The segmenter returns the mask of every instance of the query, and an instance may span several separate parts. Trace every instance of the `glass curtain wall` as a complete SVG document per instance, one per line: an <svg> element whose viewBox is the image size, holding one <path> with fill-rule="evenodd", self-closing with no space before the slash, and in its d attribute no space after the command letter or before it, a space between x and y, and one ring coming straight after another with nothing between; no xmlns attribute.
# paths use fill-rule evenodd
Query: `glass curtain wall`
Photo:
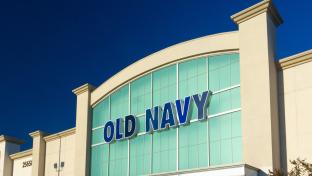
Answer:
<svg viewBox="0 0 312 176"><path fill-rule="evenodd" d="M173 172L182 170L195 169L242 162L242 145L240 103L239 55L234 53L197 58L175 64L162 68L131 82L104 99L93 108L92 127L91 168L91 176L118 175L145 175L159 173ZM188 96L200 93L210 89L213 93L208 110L208 120L199 122L196 118L197 112L195 105L191 104L191 124L149 134L145 134L145 110L157 105L162 106L167 102L173 102L177 99L182 99ZM131 114L135 115L139 123L139 130L138 136L128 140L113 142L109 144L105 144L103 137L103 129L105 122L128 115Z"/></svg>

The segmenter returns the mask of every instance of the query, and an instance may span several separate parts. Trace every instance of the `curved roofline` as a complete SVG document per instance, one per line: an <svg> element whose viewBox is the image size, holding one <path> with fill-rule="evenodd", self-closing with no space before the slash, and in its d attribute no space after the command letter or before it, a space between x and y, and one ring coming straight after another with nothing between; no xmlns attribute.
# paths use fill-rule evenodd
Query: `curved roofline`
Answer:
<svg viewBox="0 0 312 176"><path fill-rule="evenodd" d="M188 58L205 54L223 52L239 50L239 46L238 31L232 31L230 32L219 33L198 38L190 40L173 45L149 55L141 59L126 67L111 77L103 83L91 93L91 105L95 104L118 88L119 88L130 81L139 77L151 71L174 62Z"/></svg>

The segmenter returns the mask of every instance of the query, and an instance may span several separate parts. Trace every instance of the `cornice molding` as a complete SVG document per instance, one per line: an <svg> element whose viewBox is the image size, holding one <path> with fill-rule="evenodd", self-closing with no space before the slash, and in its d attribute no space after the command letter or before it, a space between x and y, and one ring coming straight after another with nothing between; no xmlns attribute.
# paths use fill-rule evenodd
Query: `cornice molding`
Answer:
<svg viewBox="0 0 312 176"><path fill-rule="evenodd" d="M91 92L96 88L94 86L88 83L85 84L71 91L78 96L78 95L87 91Z"/></svg>
<svg viewBox="0 0 312 176"><path fill-rule="evenodd" d="M2 141L13 143L20 145L24 143L24 141L16 138L4 135L0 135L0 142L4 142Z"/></svg>
<svg viewBox="0 0 312 176"><path fill-rule="evenodd" d="M277 27L283 23L283 20L278 11L275 7L271 0L263 0L263 1L252 6L235 14L231 16L231 19L237 24L239 24L252 18L256 16L266 12L270 15L272 20Z"/></svg>
<svg viewBox="0 0 312 176"><path fill-rule="evenodd" d="M166 66L180 62L204 56L221 54L237 52L239 51L239 33L240 32L236 31L229 32L219 33L198 38L176 44L163 49L158 51L138 60L120 71L111 77L95 89L91 94L91 100L90 102L91 106L96 106L95 105L121 87L129 83L134 80L138 79L143 76Z"/></svg>
<svg viewBox="0 0 312 176"><path fill-rule="evenodd" d="M277 67L281 70L287 69L293 67L312 61L312 49L306 51L287 57L282 59L277 62Z"/></svg>
<svg viewBox="0 0 312 176"><path fill-rule="evenodd" d="M42 131L38 130L30 133L28 134L33 138L40 136L44 136L48 135L48 134Z"/></svg>
<svg viewBox="0 0 312 176"><path fill-rule="evenodd" d="M43 138L46 142L47 142L60 138L75 134L75 128L71 128L71 129L66 130L58 133L52 134Z"/></svg>
<svg viewBox="0 0 312 176"><path fill-rule="evenodd" d="M27 150L16 153L10 155L10 158L14 160L17 159L29 156L33 155L32 154L32 149L28 149L30 150Z"/></svg>

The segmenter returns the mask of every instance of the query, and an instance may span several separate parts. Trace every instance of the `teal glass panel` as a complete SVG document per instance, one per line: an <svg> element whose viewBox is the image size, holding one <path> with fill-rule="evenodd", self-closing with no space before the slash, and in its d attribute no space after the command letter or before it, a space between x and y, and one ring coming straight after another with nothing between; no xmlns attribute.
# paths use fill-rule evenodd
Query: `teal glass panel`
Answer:
<svg viewBox="0 0 312 176"><path fill-rule="evenodd" d="M153 141L152 166L152 172L155 173L160 173L174 171L176 170L176 161L177 163L176 156L176 149L177 145L176 140L177 135L176 133L176 129L169 129L169 130L158 132L153 133Z"/></svg>
<svg viewBox="0 0 312 176"><path fill-rule="evenodd" d="M110 117L109 112L109 98L107 98L105 99L96 105L93 109L92 127L93 128L99 127L100 126L104 126L104 124L108 121Z"/></svg>
<svg viewBox="0 0 312 176"><path fill-rule="evenodd" d="M239 111L237 112L235 112L231 114L232 120L231 118L232 122L232 127L231 131L232 129L231 135L232 133L232 137L240 137L241 135L241 112Z"/></svg>
<svg viewBox="0 0 312 176"><path fill-rule="evenodd" d="M238 163L242 161L242 140L241 123L241 112L239 111L231 114L231 128L232 132L231 134L232 139L232 143L233 163Z"/></svg>
<svg viewBox="0 0 312 176"><path fill-rule="evenodd" d="M179 170L184 170L211 166L235 163L240 163L242 160L242 141L240 111L222 115L217 114L240 108L240 87L232 88L230 87L240 85L239 60L239 54L223 54L225 55L210 56L207 58L199 58L184 62L165 67L140 78L121 88L99 103L93 109L92 128L103 126L109 119L123 118L127 115L132 114L137 116L140 132L145 132L145 110L157 105L162 106L167 102L173 102L177 99L177 95L181 99L194 94L201 93L208 88L214 92L209 107L209 115L217 115L204 122L193 122L187 126L179 127L179 142L177 145L177 128L173 128L151 134L146 134L130 139L130 152L128 149L128 141L126 140L91 147L91 176L112 175L127 175L129 166L129 175L146 175L176 171L178 164ZM103 127L92 131L92 145L103 142ZM191 112L192 120L197 114L197 110L192 103ZM179 147L179 162L177 164L177 147ZM130 161L128 164L128 152L130 156Z"/></svg>
<svg viewBox="0 0 312 176"><path fill-rule="evenodd" d="M231 97L230 90L226 91L215 94L212 95L209 107L207 108L209 109L208 113L209 115L213 115L226 111L231 110Z"/></svg>
<svg viewBox="0 0 312 176"><path fill-rule="evenodd" d="M116 175L127 175L128 167L128 141L126 140L122 140L124 141L120 141L109 144L110 146L109 168L109 175L113 176Z"/></svg>
<svg viewBox="0 0 312 176"><path fill-rule="evenodd" d="M182 99L186 97L186 96L190 96L195 94L199 94L207 90L208 89L207 84L207 60L204 58L200 58L202 59L197 59L185 62L179 64L179 98ZM191 119L195 119L197 116L197 108L193 106L195 106L194 102L192 100L190 115L191 115Z"/></svg>
<svg viewBox="0 0 312 176"><path fill-rule="evenodd" d="M220 126L221 131L220 136L222 141L223 140L230 139L231 137L231 114L225 114L227 115L223 115L215 118L219 118L220 119L219 121L221 125Z"/></svg>
<svg viewBox="0 0 312 176"><path fill-rule="evenodd" d="M153 138L152 167L152 172L157 173L175 171L176 169L176 153L177 145L176 141L177 133L175 128L171 128L171 129L153 133ZM177 84L176 79L177 79L176 74L176 65L171 65L173 66L166 67L160 70L156 71L152 74L153 80L153 106L159 105L163 106L164 103L169 102L174 102L177 96L176 88Z"/></svg>
<svg viewBox="0 0 312 176"><path fill-rule="evenodd" d="M131 92L130 97L131 95L131 114L136 115L144 114L146 109L151 108L151 75L149 74L135 81L130 84L131 88L130 87Z"/></svg>
<svg viewBox="0 0 312 176"><path fill-rule="evenodd" d="M229 63L231 62L227 61L228 64L224 65L218 69L219 73L219 87L220 85L219 89L223 89L231 86L230 81L230 65Z"/></svg>
<svg viewBox="0 0 312 176"><path fill-rule="evenodd" d="M108 174L108 158L109 156L108 145L103 144L101 145L100 145L92 147L91 152L91 167L90 172L91 170L91 176L107 176Z"/></svg>
<svg viewBox="0 0 312 176"><path fill-rule="evenodd" d="M210 69L210 66L209 68L208 79L209 81L208 82L209 90L214 91L220 90L219 89L219 72L216 68L215 70ZM209 63L209 67L210 65L212 65L210 61Z"/></svg>
<svg viewBox="0 0 312 176"><path fill-rule="evenodd" d="M240 108L240 87L236 87L236 88L231 89L217 93L212 95L208 109L209 110L208 113L210 115L214 115L223 112L235 109Z"/></svg>
<svg viewBox="0 0 312 176"><path fill-rule="evenodd" d="M209 89L212 91L216 91L221 89L226 88L230 86L230 59L228 56L230 55L218 55L214 56L209 56L208 59L208 67L209 73L208 71L209 81Z"/></svg>
<svg viewBox="0 0 312 176"><path fill-rule="evenodd" d="M221 162L221 144L220 146L221 142L219 141L211 141L209 142L210 144L210 165L212 166L219 165L223 164Z"/></svg>
<svg viewBox="0 0 312 176"><path fill-rule="evenodd" d="M235 85L238 85L240 81L240 75L239 68L240 70L239 63L239 55L237 54L226 54L222 55L210 56L208 58L208 74L209 78L208 79L209 81L208 86L209 84L209 89L214 92L223 89L228 88Z"/></svg>
<svg viewBox="0 0 312 176"><path fill-rule="evenodd" d="M129 86L127 85L125 86L124 86L117 91L111 95L111 118L112 120L116 120L118 118L123 118L127 115L129 115Z"/></svg>
<svg viewBox="0 0 312 176"><path fill-rule="evenodd" d="M235 85L240 84L240 71L239 58L239 54L232 54L230 55L231 69L231 85Z"/></svg>
<svg viewBox="0 0 312 176"><path fill-rule="evenodd" d="M209 126L210 134L209 138L210 148L210 165L214 166L215 165L221 165L233 163L237 163L241 162L242 158L242 143L240 115L240 111L215 117L209 119Z"/></svg>
<svg viewBox="0 0 312 176"><path fill-rule="evenodd" d="M232 150L233 158L232 163L238 163L242 162L242 137L235 137L237 138L232 138L232 149L233 151Z"/></svg>
<svg viewBox="0 0 312 176"><path fill-rule="evenodd" d="M231 90L231 107L232 109L236 109L241 107L240 100L241 99L240 96L240 87L236 87L238 88L235 88Z"/></svg>
<svg viewBox="0 0 312 176"><path fill-rule="evenodd" d="M138 124L137 122L138 126L137 129L138 127L138 133L141 133L146 131L146 125L145 121L146 121L145 115L138 117L137 118Z"/></svg>
<svg viewBox="0 0 312 176"><path fill-rule="evenodd" d="M130 140L130 174L131 176L142 175L147 175L151 173L151 167L152 147L152 136L150 135L141 135L137 137Z"/></svg>
<svg viewBox="0 0 312 176"><path fill-rule="evenodd" d="M225 140L221 140L221 164L227 164L232 163L232 156L231 139L223 139Z"/></svg>
<svg viewBox="0 0 312 176"><path fill-rule="evenodd" d="M221 138L221 119L217 117L215 117L210 119L209 118L209 123L210 137L210 141L219 141Z"/></svg>
<svg viewBox="0 0 312 176"><path fill-rule="evenodd" d="M194 122L187 126L181 126L179 129L179 170L183 170L187 169L198 168L207 167L208 165L208 157L209 159L208 152L208 136L207 121L205 122L201 122L197 121L199 122Z"/></svg>
<svg viewBox="0 0 312 176"><path fill-rule="evenodd" d="M171 101L171 102L175 101L177 93L176 92L176 65L171 65L173 66L166 67L153 73L153 106L163 106L163 104Z"/></svg>
<svg viewBox="0 0 312 176"><path fill-rule="evenodd" d="M209 144L210 142L210 165L218 165L222 164L221 159L221 141L222 127L221 129L222 123L222 116L218 116L220 117L216 117L209 119L209 122L210 138Z"/></svg>
<svg viewBox="0 0 312 176"><path fill-rule="evenodd" d="M229 90L230 91L225 91L218 94L217 96L219 96L219 105L218 105L220 109L220 112L217 113L223 112L231 109L231 91Z"/></svg>
<svg viewBox="0 0 312 176"><path fill-rule="evenodd" d="M211 96L210 105L209 103L208 110L208 115L213 115L218 113L221 112L221 109L219 105L220 101L219 94L215 94Z"/></svg>
<svg viewBox="0 0 312 176"><path fill-rule="evenodd" d="M103 142L104 142L104 136L103 138L104 128L98 128L100 129L92 130L92 134L91 143L93 144L97 144Z"/></svg>

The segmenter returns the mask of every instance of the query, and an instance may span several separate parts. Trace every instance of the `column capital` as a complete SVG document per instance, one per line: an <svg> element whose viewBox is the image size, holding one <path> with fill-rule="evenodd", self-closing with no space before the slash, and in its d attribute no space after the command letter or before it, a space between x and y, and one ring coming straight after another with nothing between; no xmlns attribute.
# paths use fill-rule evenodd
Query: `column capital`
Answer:
<svg viewBox="0 0 312 176"><path fill-rule="evenodd" d="M278 84L275 57L276 27L282 23L282 19L273 5L271 0L265 0L236 14L231 17L235 23L239 25L239 48L240 62L241 114L242 134L243 162L258 168L267 174L268 170L281 168L280 156L279 131L278 96Z"/></svg>
<svg viewBox="0 0 312 176"><path fill-rule="evenodd" d="M44 175L44 168L46 149L46 144L43 138L48 134L42 131L38 130L28 134L33 138L32 158L33 163L32 166L32 176L40 176Z"/></svg>
<svg viewBox="0 0 312 176"><path fill-rule="evenodd" d="M43 137L47 135L48 135L48 134L42 131L38 130L30 133L28 134L33 138L40 136Z"/></svg>
<svg viewBox="0 0 312 176"><path fill-rule="evenodd" d="M87 91L91 92L96 88L94 86L88 83L85 84L71 91L78 96L78 95Z"/></svg>
<svg viewBox="0 0 312 176"><path fill-rule="evenodd" d="M16 138L4 135L0 135L0 142L4 142L3 141L12 143L20 145L24 143L24 141Z"/></svg>
<svg viewBox="0 0 312 176"><path fill-rule="evenodd" d="M283 23L283 20L278 11L275 7L272 1L273 0L263 0L263 1L256 4L231 16L231 19L237 24L239 24L252 18L263 13L267 12L270 16L272 20L277 27Z"/></svg>

